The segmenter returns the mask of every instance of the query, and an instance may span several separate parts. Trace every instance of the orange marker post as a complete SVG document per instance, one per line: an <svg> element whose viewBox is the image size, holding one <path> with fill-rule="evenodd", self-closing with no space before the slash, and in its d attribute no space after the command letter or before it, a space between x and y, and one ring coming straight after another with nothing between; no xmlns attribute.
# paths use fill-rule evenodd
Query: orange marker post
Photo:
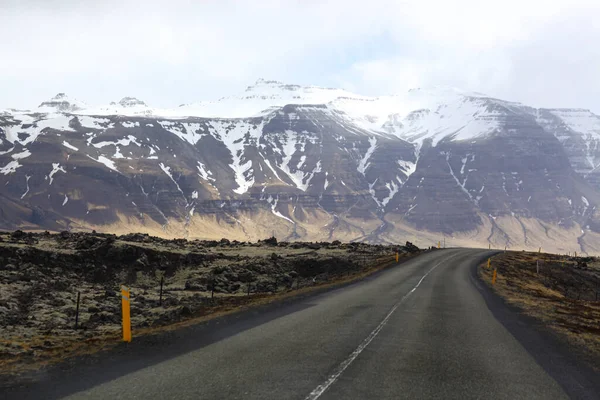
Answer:
<svg viewBox="0 0 600 400"><path fill-rule="evenodd" d="M487 265L488 269L491 268L491 259L489 258L488 257L488 261Z"/></svg>
<svg viewBox="0 0 600 400"><path fill-rule="evenodd" d="M400 262L399 261L399 254L397 251L396 256L396 263Z"/></svg>
<svg viewBox="0 0 600 400"><path fill-rule="evenodd" d="M497 275L497 271L495 268L493 272L492 282L493 286L496 282Z"/></svg>
<svg viewBox="0 0 600 400"><path fill-rule="evenodd" d="M125 286L121 286L122 302L122 321L123 341L127 342L131 342L132 338L131 332L130 309L130 293L129 289Z"/></svg>

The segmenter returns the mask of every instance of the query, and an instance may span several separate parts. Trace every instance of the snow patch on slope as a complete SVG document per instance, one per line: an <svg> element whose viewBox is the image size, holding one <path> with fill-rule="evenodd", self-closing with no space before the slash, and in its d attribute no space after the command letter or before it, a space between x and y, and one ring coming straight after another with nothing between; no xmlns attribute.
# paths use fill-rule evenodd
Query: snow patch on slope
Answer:
<svg viewBox="0 0 600 400"><path fill-rule="evenodd" d="M550 109L549 112L559 118L571 129L576 132L584 134L590 138L598 140L600 139L600 116L596 115L589 110L579 109Z"/></svg>
<svg viewBox="0 0 600 400"><path fill-rule="evenodd" d="M114 128L114 125L109 118L101 118L83 115L78 115L77 117L82 127L97 129L109 129Z"/></svg>
<svg viewBox="0 0 600 400"><path fill-rule="evenodd" d="M63 140L62 145L72 150L76 151L80 150L78 148L70 144L66 141L64 141Z"/></svg>
<svg viewBox="0 0 600 400"><path fill-rule="evenodd" d="M457 184L473 203L478 206L478 204L479 198L475 199L472 196L466 188L465 186L466 184L467 179L466 177L462 183L461 183L457 176L455 175L453 170L449 162L450 153L446 153L446 159L449 170L450 173L453 178Z"/></svg>
<svg viewBox="0 0 600 400"><path fill-rule="evenodd" d="M173 182L176 186L178 190L184 197L185 199L185 196L179 185L175 179L173 177L171 171L170 173L171 168L162 163L160 163L159 166L163 171Z"/></svg>
<svg viewBox="0 0 600 400"><path fill-rule="evenodd" d="M453 140L468 140L487 135L500 127L497 118L502 114L497 111L491 111L487 108L490 102L501 104L515 104L494 99L490 99L481 94L465 92L450 88L436 88L429 90L412 90L403 94L373 98L347 98L334 101L331 106L345 112L354 123L366 129L373 131L383 131L420 146L425 140L431 140L434 147L441 140L446 138Z"/></svg>
<svg viewBox="0 0 600 400"><path fill-rule="evenodd" d="M408 179L416 170L416 163L404 160L398 160L397 162L400 167L401 170L406 174L407 178Z"/></svg>
<svg viewBox="0 0 600 400"><path fill-rule="evenodd" d="M5 175L11 174L15 172L17 168L21 167L21 165L17 162L19 161L12 161L5 165L6 166L0 168L0 173L4 174Z"/></svg>
<svg viewBox="0 0 600 400"><path fill-rule="evenodd" d="M371 137L370 136L369 141L370 146L364 156L359 163L357 170L363 175L365 175L365 173L369 166L370 165L369 160L376 148L377 144L377 140L375 137Z"/></svg>
<svg viewBox="0 0 600 400"><path fill-rule="evenodd" d="M20 198L23 199L28 193L30 189L29 185L29 181L31 177L30 175L26 175L26 191L22 194Z"/></svg>
<svg viewBox="0 0 600 400"><path fill-rule="evenodd" d="M197 132L203 132L201 129L202 125L198 123L192 123L173 121L159 121L159 124L166 130L174 134L183 140L193 145L194 145L199 141L203 134Z"/></svg>
<svg viewBox="0 0 600 400"><path fill-rule="evenodd" d="M96 159L88 155L87 156L87 157L106 166L108 168L117 172L119 171L116 167L115 163L111 160L102 155L101 155Z"/></svg>
<svg viewBox="0 0 600 400"><path fill-rule="evenodd" d="M377 183L378 179L378 177L373 183L369 183L369 192L371 195L371 196L378 206L381 207L382 205L378 198L377 199L376 193L374 189L374 185Z"/></svg>
<svg viewBox="0 0 600 400"><path fill-rule="evenodd" d="M389 182L391 183L386 183L386 187L389 191L389 195L381 201L381 205L385 207L392 198L397 194L399 190L402 185L401 181L399 177L395 178L399 181L398 185L395 181Z"/></svg>
<svg viewBox="0 0 600 400"><path fill-rule="evenodd" d="M286 130L284 139L282 137L282 150L283 156L280 168L283 171L288 175L298 189L305 191L307 190L311 180L316 172L314 170L312 174L306 173L297 167L292 169L289 164L296 151L302 151L302 149L298 150L297 146L299 145L297 140L298 138L294 131ZM304 164L299 162L298 165L302 165Z"/></svg>
<svg viewBox="0 0 600 400"><path fill-rule="evenodd" d="M582 196L581 199L583 203L584 203L586 207L589 207L589 203L586 197Z"/></svg>
<svg viewBox="0 0 600 400"><path fill-rule="evenodd" d="M202 162L198 161L197 163L197 167L199 171L199 176L203 179L209 181L209 180L214 182L216 180L211 176L213 175L211 171L210 170L206 170L205 166Z"/></svg>
<svg viewBox="0 0 600 400"><path fill-rule="evenodd" d="M317 161L312 171L309 171L306 164L306 156L302 155L296 166L290 162L297 152L304 153L306 143L311 141L305 137L299 137L294 131L286 130L278 137L282 148L274 147L274 151L278 153L282 158L281 164L278 168L283 171L290 179L295 187L303 191L306 191L315 175L322 172L321 160Z"/></svg>
<svg viewBox="0 0 600 400"><path fill-rule="evenodd" d="M66 171L64 168L60 166L60 163L52 163L53 168L49 175L48 175L50 180L49 185L52 185L53 181L53 177L56 173L60 171L61 172L66 173Z"/></svg>
<svg viewBox="0 0 600 400"><path fill-rule="evenodd" d="M122 138L115 142L105 141L96 143L92 143L92 146L96 148L102 148L106 146L112 145L119 146L117 145L124 146L128 146L132 143L138 146L139 148L142 145L138 142L136 137L132 135L128 135L127 138Z"/></svg>
<svg viewBox="0 0 600 400"><path fill-rule="evenodd" d="M45 133L45 129L50 129L73 132L74 130L68 126L72 117L61 114L53 114L51 115L47 115L43 118L36 121L32 120L26 125L24 124L13 125L4 127L6 138L9 142L13 143L17 142L24 146L35 141L41 134ZM27 136L23 139L19 138L19 134L24 134Z"/></svg>
<svg viewBox="0 0 600 400"><path fill-rule="evenodd" d="M14 146L8 150L4 151L0 151L0 155L8 154L12 152L13 151L15 147Z"/></svg>
<svg viewBox="0 0 600 400"><path fill-rule="evenodd" d="M130 128L139 127L139 122L138 122L125 121L121 123L122 126L126 128Z"/></svg>
<svg viewBox="0 0 600 400"><path fill-rule="evenodd" d="M292 223L293 224L295 224L295 222L289 218L285 216L278 211L276 209L278 203L279 197L278 197L274 199L271 195L267 198L267 202L271 205L271 209L272 213L278 217L286 220Z"/></svg>
<svg viewBox="0 0 600 400"><path fill-rule="evenodd" d="M245 194L254 184L254 179L251 160L245 158L244 153L246 146L251 145L255 146L262 131L265 121L256 125L246 121L237 121L233 123L229 121L221 121L217 120L211 122L210 128L214 136L224 144L229 150L233 160L230 166L234 173L234 177L238 187L232 191L238 194Z"/></svg>
<svg viewBox="0 0 600 400"><path fill-rule="evenodd" d="M31 156L31 152L27 149L26 148L23 152L19 153L12 154L11 157L15 160L23 159L28 157Z"/></svg>

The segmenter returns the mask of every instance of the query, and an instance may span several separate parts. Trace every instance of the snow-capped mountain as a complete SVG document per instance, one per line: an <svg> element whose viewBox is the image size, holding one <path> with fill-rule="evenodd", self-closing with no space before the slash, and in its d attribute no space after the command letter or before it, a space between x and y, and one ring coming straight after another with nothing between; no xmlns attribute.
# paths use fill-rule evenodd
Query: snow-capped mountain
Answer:
<svg viewBox="0 0 600 400"><path fill-rule="evenodd" d="M58 93L57 95L50 99L41 103L38 107L37 111L42 112L47 112L51 113L56 112L73 112L87 108L86 104L78 100L70 98L64 93Z"/></svg>
<svg viewBox="0 0 600 400"><path fill-rule="evenodd" d="M260 80L239 95L167 109L153 108L137 98L127 97L105 106L90 106L60 94L31 111L4 110L0 118L0 228L59 229L92 229L110 231L145 231L167 236L254 239L274 234L281 239L326 240L336 239L394 242L409 240L428 245L445 236L451 245L486 245L600 252L598 215L595 207L600 201L599 155L600 117L587 110L540 109L452 88L418 89L392 96L367 97L340 90Z"/></svg>
<svg viewBox="0 0 600 400"><path fill-rule="evenodd" d="M276 81L259 79L254 85L248 86L244 92L238 96L226 97L217 100L183 105L175 112L169 115L176 116L200 116L210 118L246 118L265 115L288 104L304 105L311 104L326 104L339 98L360 98L362 97L340 89L324 88L313 86L303 86L286 84Z"/></svg>

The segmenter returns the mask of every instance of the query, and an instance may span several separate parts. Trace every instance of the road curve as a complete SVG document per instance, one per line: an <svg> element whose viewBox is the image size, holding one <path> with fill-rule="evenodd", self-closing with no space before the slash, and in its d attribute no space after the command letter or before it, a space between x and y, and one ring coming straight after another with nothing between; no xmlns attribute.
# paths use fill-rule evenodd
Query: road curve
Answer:
<svg viewBox="0 0 600 400"><path fill-rule="evenodd" d="M492 253L482 250L449 249L428 253L355 284L278 306L269 307L179 331L160 339L139 338L124 350L50 371L36 378L36 382L4 391L6 398L131 399L171 398L184 399L405 399L426 398L463 399L474 398L525 399L598 398L600 377L572 359L563 348L554 346L496 299L473 277L474 266Z"/></svg>

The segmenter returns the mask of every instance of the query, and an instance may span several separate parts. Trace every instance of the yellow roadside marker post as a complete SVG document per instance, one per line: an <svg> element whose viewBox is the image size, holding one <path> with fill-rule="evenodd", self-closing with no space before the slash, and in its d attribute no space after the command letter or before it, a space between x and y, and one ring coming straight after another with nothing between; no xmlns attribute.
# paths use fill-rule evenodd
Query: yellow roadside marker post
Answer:
<svg viewBox="0 0 600 400"><path fill-rule="evenodd" d="M400 262L399 261L399 254L397 251L396 256L396 263Z"/></svg>
<svg viewBox="0 0 600 400"><path fill-rule="evenodd" d="M492 283L494 285L495 285L497 277L497 272L496 267L493 272Z"/></svg>
<svg viewBox="0 0 600 400"><path fill-rule="evenodd" d="M438 241L438 247L437 245L438 249L441 247L441 241Z"/></svg>
<svg viewBox="0 0 600 400"><path fill-rule="evenodd" d="M127 342L131 342L132 337L131 334L130 308L130 292L128 287L121 285L122 303L122 314L123 322L122 320L123 341Z"/></svg>
<svg viewBox="0 0 600 400"><path fill-rule="evenodd" d="M488 262L487 265L488 269L491 268L491 258L488 258Z"/></svg>

